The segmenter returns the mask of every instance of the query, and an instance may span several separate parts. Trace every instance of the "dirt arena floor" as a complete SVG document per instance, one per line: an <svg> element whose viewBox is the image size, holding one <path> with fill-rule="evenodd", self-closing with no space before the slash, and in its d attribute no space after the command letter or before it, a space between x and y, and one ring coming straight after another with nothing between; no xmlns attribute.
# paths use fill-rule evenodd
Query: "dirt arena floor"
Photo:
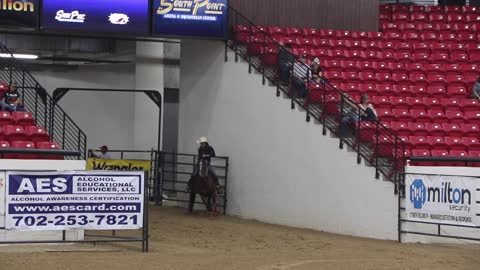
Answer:
<svg viewBox="0 0 480 270"><path fill-rule="evenodd" d="M136 269L169 270L211 270L215 269L224 270L234 269L259 270L370 269L461 269L476 270L480 269L480 246L452 245L439 245L399 244L395 242L373 240L335 235L313 231L270 225L230 217L208 218L204 213L197 213L191 216L186 214L182 208L152 208L150 216L151 231L150 253L144 255L140 251L140 244L103 244L94 246L91 244L0 247L0 270L12 270L31 269L44 270L78 270L82 269L132 270Z"/></svg>

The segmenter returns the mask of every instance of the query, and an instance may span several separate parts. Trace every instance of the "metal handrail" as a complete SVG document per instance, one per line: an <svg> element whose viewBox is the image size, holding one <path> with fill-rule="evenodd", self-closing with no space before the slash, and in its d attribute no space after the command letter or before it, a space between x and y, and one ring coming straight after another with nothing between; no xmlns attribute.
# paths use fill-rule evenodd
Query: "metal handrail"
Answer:
<svg viewBox="0 0 480 270"><path fill-rule="evenodd" d="M81 153L81 158L85 158L86 154L86 135L73 120L58 104L54 104L52 97L48 93L28 71L25 66L14 58L12 53L5 45L0 43L0 51L12 55L12 57L0 59L0 79L10 84L15 81L18 85L18 89L29 109L32 113L38 124L44 126L48 132L52 140L56 141L63 149L76 150Z"/></svg>
<svg viewBox="0 0 480 270"><path fill-rule="evenodd" d="M236 34L234 27L244 26L248 28L249 41L253 41L254 31L263 36L262 47L263 52L271 44L277 48L278 52L283 51L293 60L293 64L298 64L306 71L307 77L312 71L309 66L297 60L295 56L268 33L258 26L253 23L231 6L229 6L230 21L232 32L229 38L231 41L231 46L235 51L235 56L236 60L239 53L239 47L234 41L232 34ZM292 109L297 104L306 110L308 122L311 116L323 124L324 128L324 136L326 132L325 128L330 129L333 133L337 133L330 126L326 125L327 121L324 111L321 116L316 116L312 111L310 107L310 88L306 85L307 94L303 103L301 99L296 98L294 93L281 89L280 83L277 77L278 70L268 71L260 62L260 67L255 67L253 56L248 54L248 49L244 56L248 60L250 73L252 65L263 75L263 81L265 84L265 75L272 82L277 85L277 95L280 95L280 90L284 92L290 96ZM405 144L398 136L395 132L378 121L371 122L377 127L375 134L377 145L374 147L378 149L378 139L381 135L390 137L394 154L393 166L392 164L393 176L383 171L381 172L389 178L394 177L393 181L398 182L396 179L398 172L404 171L405 164L402 162L405 152ZM323 86L323 95L322 104L324 109L327 103L326 98L327 88L330 96L333 93L339 95L341 104L348 103L348 106L356 112L358 117L365 112L360 106L341 90L329 83L327 79L321 76L320 80ZM361 149L361 141L357 139L357 144L349 146L356 146L359 163L361 156L366 157L365 149ZM375 155L373 163L377 171L376 175L378 178L378 172L382 166L388 163L383 162L383 165L378 165L378 155ZM360 122L359 124L358 134L362 129ZM360 139L360 133L356 136ZM340 145L343 146L342 139ZM270 75L268 72L274 73ZM343 109L340 113L344 113Z"/></svg>

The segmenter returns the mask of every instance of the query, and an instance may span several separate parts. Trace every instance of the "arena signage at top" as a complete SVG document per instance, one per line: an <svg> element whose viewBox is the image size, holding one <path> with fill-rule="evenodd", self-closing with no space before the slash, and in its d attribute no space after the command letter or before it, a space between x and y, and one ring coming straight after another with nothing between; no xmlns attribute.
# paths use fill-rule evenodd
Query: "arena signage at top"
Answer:
<svg viewBox="0 0 480 270"><path fill-rule="evenodd" d="M38 0L0 0L0 26L5 27L35 28L38 24Z"/></svg>
<svg viewBox="0 0 480 270"><path fill-rule="evenodd" d="M154 12L154 32L161 35L178 36L184 36L224 38L226 33L227 14L228 6L227 0L155 0Z"/></svg>

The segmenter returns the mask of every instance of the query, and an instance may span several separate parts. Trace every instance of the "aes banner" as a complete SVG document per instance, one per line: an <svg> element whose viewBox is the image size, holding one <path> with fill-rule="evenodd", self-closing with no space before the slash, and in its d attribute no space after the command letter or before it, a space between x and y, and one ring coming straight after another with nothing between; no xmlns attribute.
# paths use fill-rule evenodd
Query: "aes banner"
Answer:
<svg viewBox="0 0 480 270"><path fill-rule="evenodd" d="M151 160L121 160L101 159L89 158L87 161L87 170L102 170L125 171L150 171L151 167Z"/></svg>
<svg viewBox="0 0 480 270"><path fill-rule="evenodd" d="M471 177L449 176L440 176L419 175L413 174L406 177L406 211L408 220L446 224L454 225L473 226L480 226L480 179Z"/></svg>
<svg viewBox="0 0 480 270"><path fill-rule="evenodd" d="M6 172L6 211L5 226L7 230L18 230L22 231L39 230L64 230L73 229L106 230L138 229L143 227L144 191L144 172L138 172L46 172Z"/></svg>

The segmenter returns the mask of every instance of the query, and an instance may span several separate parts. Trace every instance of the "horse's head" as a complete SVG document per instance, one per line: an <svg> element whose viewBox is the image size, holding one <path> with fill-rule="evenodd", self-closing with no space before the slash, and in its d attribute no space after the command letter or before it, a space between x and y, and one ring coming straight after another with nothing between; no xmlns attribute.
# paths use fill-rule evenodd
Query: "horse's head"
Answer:
<svg viewBox="0 0 480 270"><path fill-rule="evenodd" d="M208 161L206 159L202 159L202 161L200 163L200 176L203 177L207 177L208 175Z"/></svg>

